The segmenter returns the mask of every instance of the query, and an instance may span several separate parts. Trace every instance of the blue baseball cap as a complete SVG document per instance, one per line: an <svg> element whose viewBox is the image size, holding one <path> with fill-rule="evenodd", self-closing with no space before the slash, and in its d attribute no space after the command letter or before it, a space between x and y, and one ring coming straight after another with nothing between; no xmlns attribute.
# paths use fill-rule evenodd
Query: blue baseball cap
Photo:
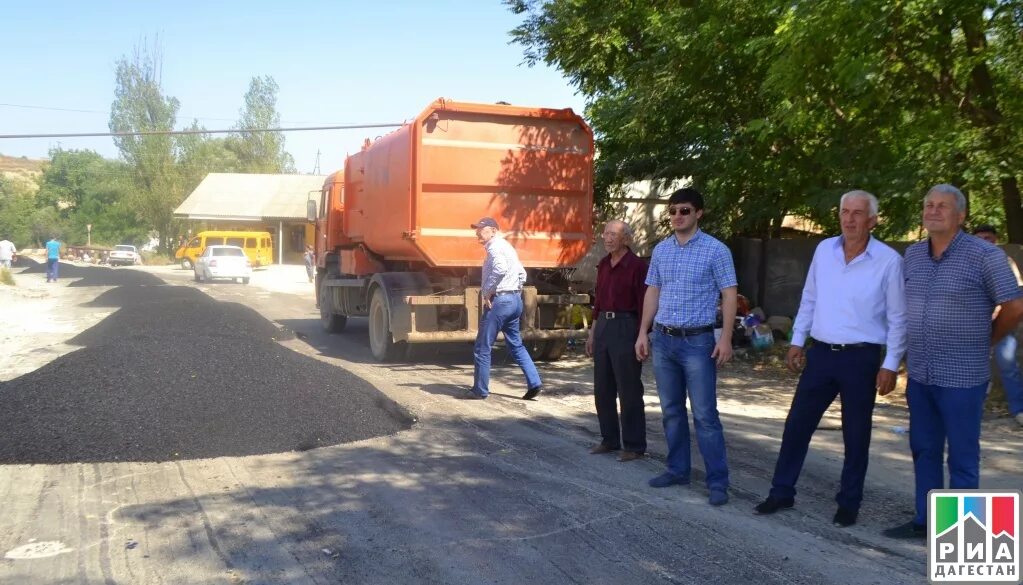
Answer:
<svg viewBox="0 0 1023 585"><path fill-rule="evenodd" d="M496 229L500 229L497 223L493 218L489 217L483 217L475 223L470 226L475 229L486 227L491 227Z"/></svg>

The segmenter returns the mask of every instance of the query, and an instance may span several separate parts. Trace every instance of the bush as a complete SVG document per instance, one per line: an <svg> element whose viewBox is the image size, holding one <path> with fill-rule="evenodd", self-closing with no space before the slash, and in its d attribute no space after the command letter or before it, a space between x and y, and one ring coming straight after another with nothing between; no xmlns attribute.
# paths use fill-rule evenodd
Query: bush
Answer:
<svg viewBox="0 0 1023 585"><path fill-rule="evenodd" d="M159 266L163 266L175 263L176 261L170 258L166 255L158 252L144 252L146 251L140 253L143 265Z"/></svg>
<svg viewBox="0 0 1023 585"><path fill-rule="evenodd" d="M9 269L5 268L0 268L0 283L11 286L15 286L16 284L13 275Z"/></svg>

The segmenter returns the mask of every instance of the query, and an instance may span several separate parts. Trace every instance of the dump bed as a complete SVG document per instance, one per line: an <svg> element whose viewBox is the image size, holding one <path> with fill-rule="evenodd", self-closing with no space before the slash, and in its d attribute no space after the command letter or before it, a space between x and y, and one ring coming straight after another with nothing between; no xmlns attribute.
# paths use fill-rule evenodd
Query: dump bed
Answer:
<svg viewBox="0 0 1023 585"><path fill-rule="evenodd" d="M348 158L345 168L343 231L347 237L388 260L422 261L431 266L479 266L483 253L469 224L486 215L495 218L527 268L571 266L583 258L592 240L592 184L593 134L582 118L568 109L561 110L439 101L433 103L412 122L374 142Z"/></svg>

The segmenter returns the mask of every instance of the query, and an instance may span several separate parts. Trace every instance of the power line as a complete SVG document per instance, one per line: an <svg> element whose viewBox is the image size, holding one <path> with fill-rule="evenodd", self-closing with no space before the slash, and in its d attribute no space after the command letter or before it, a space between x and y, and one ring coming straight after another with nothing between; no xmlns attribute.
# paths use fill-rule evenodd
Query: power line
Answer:
<svg viewBox="0 0 1023 585"><path fill-rule="evenodd" d="M336 130L342 130L401 127L403 123L378 123L376 124L340 125L332 126L298 127L263 128L202 130L183 130L120 132L74 133L28 134L22 134L0 135L0 139L54 138L103 137L116 137L162 135L189 135L204 134L282 132Z"/></svg>
<svg viewBox="0 0 1023 585"><path fill-rule="evenodd" d="M21 104L0 103L0 107L7 107L39 110L78 113L84 113L110 115L110 110L106 111L81 109ZM230 118L203 116L197 116L178 112L176 116L180 120L190 119L220 121L225 121L229 122L238 120L235 118ZM310 123L315 124L334 123L332 122L300 120L282 120L277 123L298 124L303 124Z"/></svg>

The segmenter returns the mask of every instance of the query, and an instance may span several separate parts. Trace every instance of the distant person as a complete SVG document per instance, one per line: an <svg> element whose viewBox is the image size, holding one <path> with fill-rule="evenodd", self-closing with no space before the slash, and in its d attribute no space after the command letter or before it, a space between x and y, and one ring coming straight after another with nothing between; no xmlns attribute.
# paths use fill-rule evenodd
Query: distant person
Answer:
<svg viewBox="0 0 1023 585"><path fill-rule="evenodd" d="M754 508L757 514L769 514L794 506L795 488L813 435L821 419L836 397L840 397L844 459L833 524L846 528L856 522L863 497L876 395L885 396L894 389L898 367L905 350L906 337L903 259L896 251L870 236L878 221L878 200L871 194L857 189L841 196L839 216L841 236L825 239L817 246L807 275L786 360L789 369L797 373L805 362L786 421L769 497ZM814 341L804 353L809 337Z"/></svg>
<svg viewBox="0 0 1023 585"><path fill-rule="evenodd" d="M688 395L698 447L704 459L709 505L718 506L728 503L729 478L724 436L716 401L717 368L733 358L732 337L737 305L737 280L731 253L723 243L700 230L698 224L704 213L704 199L700 192L692 188L681 188L668 198L668 212L673 233L654 248L646 280L647 288L643 304L643 315L635 348L637 360L646 360L653 344L654 369L668 450L665 472L647 482L651 487L660 488L691 483L691 443L686 402ZM719 298L724 328L717 342L714 331ZM652 327L652 342L647 336Z"/></svg>
<svg viewBox="0 0 1023 585"><path fill-rule="evenodd" d="M304 257L304 261L308 279L311 284L314 280L315 254L312 246L307 244L305 247Z"/></svg>
<svg viewBox="0 0 1023 585"><path fill-rule="evenodd" d="M993 346L993 354L1000 376L1007 400L1010 414L1020 426L1023 426L1023 379L1017 357L1018 342L1015 330L1011 331L1000 341ZM998 240L997 231L992 225L978 225L973 231L973 235L997 246ZM1018 266L1012 258L1006 255L1008 263L1019 285L1023 287L1023 281ZM997 319L997 308L992 318Z"/></svg>
<svg viewBox="0 0 1023 585"><path fill-rule="evenodd" d="M54 235L45 245L47 256L47 282L56 282L58 278L61 244Z"/></svg>
<svg viewBox="0 0 1023 585"><path fill-rule="evenodd" d="M641 361L636 359L634 341L638 334L646 286L647 264L630 249L633 231L628 224L619 220L612 220L606 224L602 235L604 247L608 254L598 264L593 309L593 324L586 341L586 352L594 358L594 399L602 441L589 451L593 454L601 454L623 449L618 461L626 462L643 458L647 448Z"/></svg>
<svg viewBox="0 0 1023 585"><path fill-rule="evenodd" d="M474 348L474 379L471 394L480 399L488 398L492 348L499 331L504 333L506 346L526 377L527 391L523 397L524 400L533 400L542 392L542 383L534 363L522 343L520 335L520 319L523 308L522 289L526 279L526 273L514 248L501 235L496 221L488 216L471 225L479 241L487 250L482 272L481 297L484 309Z"/></svg>
<svg viewBox="0 0 1023 585"><path fill-rule="evenodd" d="M7 269L11 268L12 264L16 259L17 250L14 244L9 239L5 238L0 241L0 266Z"/></svg>
<svg viewBox="0 0 1023 585"><path fill-rule="evenodd" d="M978 238L965 234L961 228L966 216L966 198L959 189L946 183L931 187L924 199L922 222L929 238L908 247L904 256L907 314L907 367L909 379L906 392L910 422L910 441L915 477L915 516L908 522L883 532L891 538L922 539L927 536L928 492L945 487L945 451L947 443L948 488L966 490L979 488L981 422L991 373L989 362L991 346L1015 329L1023 313L1023 294L1001 250ZM990 319L996 306L1001 308L995 320Z"/></svg>

